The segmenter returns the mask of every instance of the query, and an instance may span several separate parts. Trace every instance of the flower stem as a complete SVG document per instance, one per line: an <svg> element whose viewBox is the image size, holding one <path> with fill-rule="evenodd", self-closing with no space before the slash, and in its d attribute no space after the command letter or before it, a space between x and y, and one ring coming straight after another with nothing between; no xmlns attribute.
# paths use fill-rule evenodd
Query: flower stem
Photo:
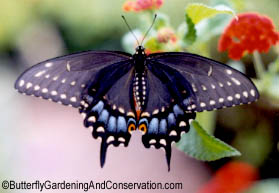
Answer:
<svg viewBox="0 0 279 193"><path fill-rule="evenodd" d="M257 78L261 79L263 78L264 70L265 72L264 68L261 58L261 57L258 51L254 51L253 54L253 61L256 73Z"/></svg>

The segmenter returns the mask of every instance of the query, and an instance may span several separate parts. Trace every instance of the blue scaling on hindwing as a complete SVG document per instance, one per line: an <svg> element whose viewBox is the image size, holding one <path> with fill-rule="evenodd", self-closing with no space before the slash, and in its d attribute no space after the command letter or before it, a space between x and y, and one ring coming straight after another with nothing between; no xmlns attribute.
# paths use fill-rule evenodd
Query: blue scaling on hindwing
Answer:
<svg viewBox="0 0 279 193"><path fill-rule="evenodd" d="M118 109L113 109L107 104L105 100L100 100L94 105L88 104L85 99L82 103L82 107L80 110L81 113L85 115L84 126L92 128L92 134L94 138L101 138L101 151L100 156L101 164L102 168L105 162L106 154L107 149L109 145L119 146L121 144L127 146L129 142L131 135L127 130L127 119L125 115L117 110ZM133 118L130 118L130 121L134 121Z"/></svg>
<svg viewBox="0 0 279 193"><path fill-rule="evenodd" d="M110 116L107 127L107 130L110 132L117 132L116 129L117 126L116 119L114 116Z"/></svg>
<svg viewBox="0 0 279 193"><path fill-rule="evenodd" d="M103 101L99 101L92 109L93 112L98 112L96 113L100 114L104 107L104 102Z"/></svg>
<svg viewBox="0 0 279 193"><path fill-rule="evenodd" d="M98 120L98 122L102 123L104 127L105 124L106 126L109 116L109 112L105 109L103 109L100 114Z"/></svg>
<svg viewBox="0 0 279 193"><path fill-rule="evenodd" d="M184 113L182 109L176 104L175 106L174 104L173 111L176 117L180 116L178 115L183 115Z"/></svg>
<svg viewBox="0 0 279 193"><path fill-rule="evenodd" d="M168 166L168 170L170 170L171 148L171 143L179 141L182 134L189 131L190 127L190 121L195 118L195 113L191 113L185 112L180 108L178 104L173 104L168 109L164 109L164 111L160 111L153 115L149 117L149 123L147 131L142 137L142 141L145 147L149 148L153 145L156 149L163 148L166 154L166 159ZM145 117L141 119L147 119Z"/></svg>
<svg viewBox="0 0 279 193"><path fill-rule="evenodd" d="M166 134L167 132L167 123L166 119L161 119L159 127L159 132L157 133L162 134Z"/></svg>
<svg viewBox="0 0 279 193"><path fill-rule="evenodd" d="M127 126L126 119L122 116L118 116L117 123L117 132L121 132L126 133L127 131Z"/></svg>
<svg viewBox="0 0 279 193"><path fill-rule="evenodd" d="M102 167L105 164L106 152L109 145L118 146L122 144L124 147L128 146L131 134L128 130L130 125L135 125L134 115L131 111L129 100L129 90L132 80L130 74L133 70L131 60L124 63L114 64L100 70L96 76L95 80L89 85L83 93L83 99L80 104L81 106L80 113L85 115L84 125L92 130L92 134L95 139L99 138L101 141L100 162Z"/></svg>
<svg viewBox="0 0 279 193"><path fill-rule="evenodd" d="M148 134L155 134L155 136L158 132L159 125L159 121L158 118L154 117L155 118L152 118L149 124L148 130Z"/></svg>
<svg viewBox="0 0 279 193"><path fill-rule="evenodd" d="M174 114L175 113L169 113L167 118L168 122L168 125L169 127L177 125L176 124L176 120Z"/></svg>

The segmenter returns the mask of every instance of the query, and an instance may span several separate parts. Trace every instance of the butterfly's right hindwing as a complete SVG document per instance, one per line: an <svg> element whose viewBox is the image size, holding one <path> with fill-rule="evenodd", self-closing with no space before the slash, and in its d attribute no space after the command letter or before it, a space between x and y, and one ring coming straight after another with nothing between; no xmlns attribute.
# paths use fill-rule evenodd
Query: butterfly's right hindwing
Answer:
<svg viewBox="0 0 279 193"><path fill-rule="evenodd" d="M152 146L156 148L162 148L165 150L166 160L168 165L168 169L170 170L171 148L171 143L180 141L181 134L189 131L190 127L190 121L195 118L195 113L188 113L183 110L180 105L182 104L183 98L188 94L183 94L183 90L185 90L185 85L181 85L176 81L184 78L176 74L176 71L168 68L166 69L158 69L153 63L149 62L147 66L149 70L147 75L148 87L149 91L148 100L146 108L142 114L139 122L139 129L144 133L142 137L142 141L145 147L148 148ZM140 129L140 128L144 128L145 125L146 130Z"/></svg>

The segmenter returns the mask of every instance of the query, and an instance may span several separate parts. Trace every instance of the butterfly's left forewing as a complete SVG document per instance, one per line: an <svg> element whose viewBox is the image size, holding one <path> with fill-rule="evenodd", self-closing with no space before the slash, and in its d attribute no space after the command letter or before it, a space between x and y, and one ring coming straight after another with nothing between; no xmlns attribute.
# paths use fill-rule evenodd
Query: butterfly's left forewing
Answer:
<svg viewBox="0 0 279 193"><path fill-rule="evenodd" d="M103 51L89 51L60 57L42 62L25 71L17 80L14 87L21 93L32 95L74 107L80 107L80 111L85 117L84 123L86 127L93 127L92 134L94 138L102 138L101 149L101 166L104 165L107 147L111 144L117 146L120 144L128 145L130 138L130 134L128 131L129 124L135 124L134 118L130 117L126 114L131 108L128 98L129 92L130 76L132 69L131 55L123 52ZM123 86L123 82L128 82L127 86Z"/></svg>
<svg viewBox="0 0 279 193"><path fill-rule="evenodd" d="M82 93L86 87L92 83L98 71L105 67L115 63L123 62L130 59L130 55L121 52L99 51L88 51L56 58L42 62L28 69L19 77L15 83L15 87L19 92L27 95L31 95L54 101L66 105L70 105L74 107L79 107Z"/></svg>

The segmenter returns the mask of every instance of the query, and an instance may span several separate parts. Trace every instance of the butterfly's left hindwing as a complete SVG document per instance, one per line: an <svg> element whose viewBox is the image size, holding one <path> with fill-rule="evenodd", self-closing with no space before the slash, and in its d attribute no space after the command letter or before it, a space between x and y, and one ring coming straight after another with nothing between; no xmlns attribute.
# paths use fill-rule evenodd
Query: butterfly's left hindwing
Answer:
<svg viewBox="0 0 279 193"><path fill-rule="evenodd" d="M19 77L15 83L15 88L21 93L36 96L66 105L70 105L77 108L80 104L82 91L93 82L94 78L99 70L112 64L122 62L130 59L130 55L121 52L99 51L88 51L56 58L42 62L28 69Z"/></svg>
<svg viewBox="0 0 279 193"><path fill-rule="evenodd" d="M97 75L93 83L88 87L88 91L83 94L82 107L80 112L85 115L84 126L92 128L92 134L94 138L101 138L101 152L100 157L102 168L105 162L107 148L110 144L116 146L122 144L127 147L131 136L129 128L134 130L136 122L135 120L135 116L132 110L129 99L130 93L130 86L132 82L132 76L133 70L131 61L126 61L128 62L109 66L101 70Z"/></svg>

